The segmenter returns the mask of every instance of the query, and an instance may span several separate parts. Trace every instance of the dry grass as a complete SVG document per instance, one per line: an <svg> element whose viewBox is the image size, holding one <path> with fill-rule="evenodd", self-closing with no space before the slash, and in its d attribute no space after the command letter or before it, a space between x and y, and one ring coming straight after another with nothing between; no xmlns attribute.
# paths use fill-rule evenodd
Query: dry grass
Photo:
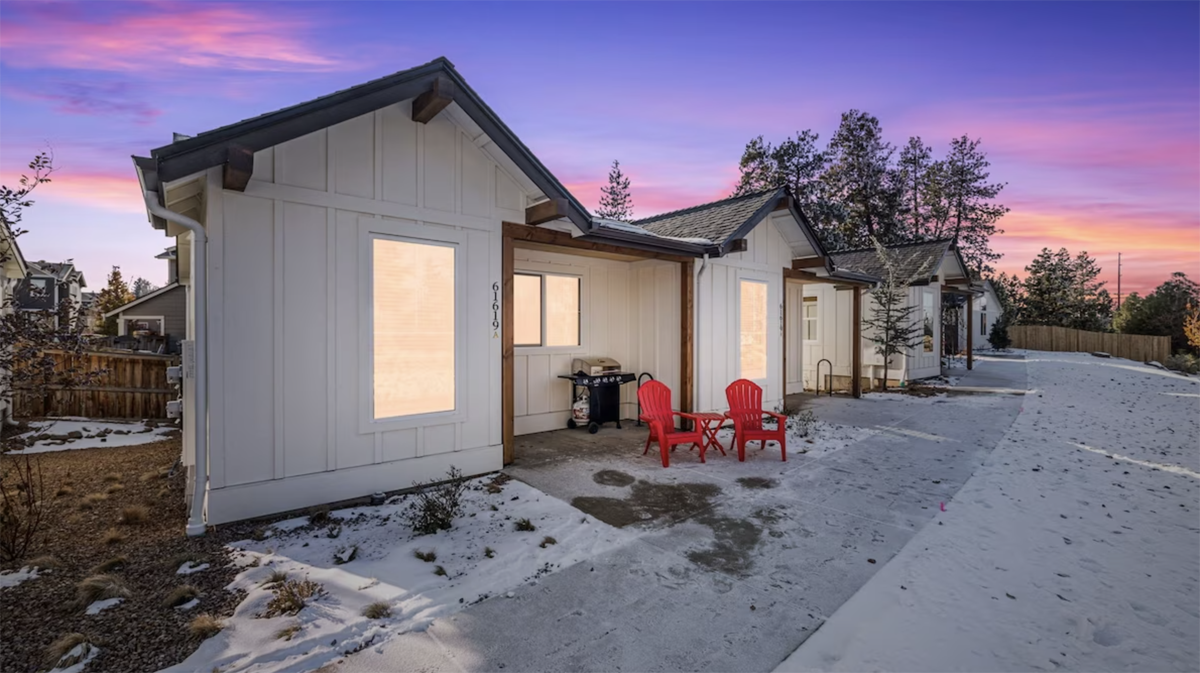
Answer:
<svg viewBox="0 0 1200 673"><path fill-rule="evenodd" d="M105 493L110 494L117 493L126 489L124 485L120 483L112 483L105 489Z"/></svg>
<svg viewBox="0 0 1200 673"><path fill-rule="evenodd" d="M148 508L142 505L130 505L122 508L119 523L126 525L138 525L147 522L151 516Z"/></svg>
<svg viewBox="0 0 1200 673"><path fill-rule="evenodd" d="M92 574L102 574L114 571L119 570L128 565L128 558L122 555L118 555L103 561L92 569Z"/></svg>
<svg viewBox="0 0 1200 673"><path fill-rule="evenodd" d="M176 607L184 604L198 597L200 592L194 587L190 585L181 585L172 590L164 601L164 607Z"/></svg>
<svg viewBox="0 0 1200 673"><path fill-rule="evenodd" d="M55 558L49 555L43 555L34 558L24 563L24 566L36 568L40 570L60 568L62 564Z"/></svg>
<svg viewBox="0 0 1200 673"><path fill-rule="evenodd" d="M207 613L203 613L192 619L188 626L189 632L194 636L203 640L212 637L221 631L223 627L222 622Z"/></svg>
<svg viewBox="0 0 1200 673"><path fill-rule="evenodd" d="M268 603L266 610L261 616L268 618L283 615L296 615L306 606L308 600L322 594L324 590L319 583L306 579L304 580L287 580L278 584L272 589L274 596Z"/></svg>
<svg viewBox="0 0 1200 673"><path fill-rule="evenodd" d="M515 523L515 527L516 531L531 532L537 529L528 518L520 518Z"/></svg>
<svg viewBox="0 0 1200 673"><path fill-rule="evenodd" d="M151 471L145 472L138 478L143 483L151 481L160 477L161 476L159 472L155 470Z"/></svg>
<svg viewBox="0 0 1200 673"><path fill-rule="evenodd" d="M108 545L114 545L125 541L127 537L125 533L115 528L110 528L105 533L102 539L103 544Z"/></svg>
<svg viewBox="0 0 1200 673"><path fill-rule="evenodd" d="M277 569L273 571L262 584L262 586L268 586L282 583L288 581L288 576L286 572Z"/></svg>
<svg viewBox="0 0 1200 673"><path fill-rule="evenodd" d="M290 641L302 628L299 623L293 623L283 628L276 632L275 637L278 640L283 640Z"/></svg>
<svg viewBox="0 0 1200 673"><path fill-rule="evenodd" d="M493 558L495 555L495 550L490 547L485 547L484 554L486 558Z"/></svg>
<svg viewBox="0 0 1200 673"><path fill-rule="evenodd" d="M92 603L96 601L114 598L127 598L131 596L131 592L120 577L109 574L100 574L88 577L76 585L76 604L79 609L85 608Z"/></svg>
<svg viewBox="0 0 1200 673"><path fill-rule="evenodd" d="M323 525L329 522L330 518L329 514L330 510L328 506L320 506L310 510L309 515L309 523L316 526Z"/></svg>
<svg viewBox="0 0 1200 673"><path fill-rule="evenodd" d="M93 508L100 503L108 499L108 494L96 492L86 495L79 504L79 509L88 510Z"/></svg>
<svg viewBox="0 0 1200 673"><path fill-rule="evenodd" d="M59 498L69 496L74 493L74 489L72 487L65 485L61 485L55 492L55 498Z"/></svg>
<svg viewBox="0 0 1200 673"><path fill-rule="evenodd" d="M558 541L556 539L550 536L545 536L543 540L538 547L545 548L551 545L555 545Z"/></svg>
<svg viewBox="0 0 1200 673"><path fill-rule="evenodd" d="M107 474L103 478L103 482L120 482L122 479L122 475L116 472Z"/></svg>
<svg viewBox="0 0 1200 673"><path fill-rule="evenodd" d="M73 665L83 658L72 657L70 661L62 661L65 656L81 644L88 644L88 639L83 634L75 632L67 634L57 639L46 648L44 661L48 668L65 668ZM87 654L87 648L84 648L83 655Z"/></svg>
<svg viewBox="0 0 1200 673"><path fill-rule="evenodd" d="M386 602L378 601L365 606L362 612L363 616L369 619L381 619L390 617L392 613L390 605Z"/></svg>
<svg viewBox="0 0 1200 673"><path fill-rule="evenodd" d="M434 549L427 552L423 552L419 550L415 550L414 553L415 558L428 563L436 561L436 553Z"/></svg>
<svg viewBox="0 0 1200 673"><path fill-rule="evenodd" d="M444 567L440 565L435 566L434 574L438 576L448 577L448 574Z"/></svg>

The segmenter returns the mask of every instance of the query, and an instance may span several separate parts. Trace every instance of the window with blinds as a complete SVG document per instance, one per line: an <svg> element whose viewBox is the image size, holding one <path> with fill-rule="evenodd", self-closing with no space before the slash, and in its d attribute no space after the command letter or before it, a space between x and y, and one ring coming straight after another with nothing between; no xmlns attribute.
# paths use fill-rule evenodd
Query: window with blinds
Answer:
<svg viewBox="0 0 1200 673"><path fill-rule="evenodd" d="M373 238L372 242L373 336L373 411L375 420L454 410L455 406L455 263L455 248L449 245L419 243L386 238Z"/></svg>
<svg viewBox="0 0 1200 673"><path fill-rule="evenodd" d="M767 283L748 280L740 280L739 306L740 342L740 376L745 379L756 380L766 379L767 368Z"/></svg>

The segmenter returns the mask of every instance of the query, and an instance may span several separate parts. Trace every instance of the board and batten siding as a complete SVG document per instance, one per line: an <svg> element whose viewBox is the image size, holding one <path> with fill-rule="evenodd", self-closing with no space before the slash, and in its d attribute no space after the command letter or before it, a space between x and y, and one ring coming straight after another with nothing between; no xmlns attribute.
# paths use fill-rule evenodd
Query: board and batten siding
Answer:
<svg viewBox="0 0 1200 673"><path fill-rule="evenodd" d="M694 265L697 278L696 304L697 322L695 351L697 396L695 408L700 411L726 411L728 407L725 390L729 384L741 377L740 366L739 283L742 279L767 283L767 378L756 381L764 390L764 407L772 409L781 404L783 396L783 374L782 303L784 295L782 268L791 266L792 249L772 220L768 219L756 226L747 236L747 251L708 260L706 269L701 273L699 263Z"/></svg>
<svg viewBox="0 0 1200 673"><path fill-rule="evenodd" d="M571 383L557 376L570 374L572 361L577 357L602 356L617 360L627 372L648 372L677 391L679 376L679 264L650 260L632 262L567 254L536 249L517 248L514 253L514 271L553 273L577 276L581 278L581 315L580 344L575 347L516 347L514 358L514 434L519 435L563 429L570 415ZM636 383L621 388L621 417L636 420Z"/></svg>
<svg viewBox="0 0 1200 673"><path fill-rule="evenodd" d="M206 215L209 234L210 442L209 523L218 523L410 486L415 482L440 477L453 465L470 474L501 468L501 340L493 326L493 285L500 282L501 222L523 222L526 194L446 113L423 125L411 121L410 103L406 101L256 153L252 178L244 193L223 191L220 168L208 171ZM370 417L370 237L374 231L456 243L460 306L456 306L456 333L462 340L457 354L457 409L447 417L374 422Z"/></svg>

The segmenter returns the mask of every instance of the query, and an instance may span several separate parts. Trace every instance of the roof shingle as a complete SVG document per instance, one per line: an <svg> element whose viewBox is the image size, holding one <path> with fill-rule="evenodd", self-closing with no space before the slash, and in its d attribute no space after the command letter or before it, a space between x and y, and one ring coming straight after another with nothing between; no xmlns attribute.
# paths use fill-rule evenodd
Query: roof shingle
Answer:
<svg viewBox="0 0 1200 673"><path fill-rule="evenodd" d="M931 276L936 273L952 242L948 239L934 241L888 246L884 246L896 262L898 275L902 278L909 278L917 275L925 267L924 275ZM850 270L883 279L888 275L885 263L874 248L832 252L830 256L836 269Z"/></svg>
<svg viewBox="0 0 1200 673"><path fill-rule="evenodd" d="M717 245L723 244L762 207L781 193L780 188L767 191L734 197L637 220L631 223L659 236L684 239L706 239Z"/></svg>

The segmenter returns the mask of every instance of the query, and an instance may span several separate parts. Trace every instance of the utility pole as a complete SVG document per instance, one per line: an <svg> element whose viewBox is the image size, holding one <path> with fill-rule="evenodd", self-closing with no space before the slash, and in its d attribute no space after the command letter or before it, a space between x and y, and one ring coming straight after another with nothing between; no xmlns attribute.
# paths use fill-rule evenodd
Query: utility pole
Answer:
<svg viewBox="0 0 1200 673"><path fill-rule="evenodd" d="M1121 254L1119 251L1118 256L1118 284L1117 291L1118 295L1117 300L1117 310L1119 310L1121 305Z"/></svg>

